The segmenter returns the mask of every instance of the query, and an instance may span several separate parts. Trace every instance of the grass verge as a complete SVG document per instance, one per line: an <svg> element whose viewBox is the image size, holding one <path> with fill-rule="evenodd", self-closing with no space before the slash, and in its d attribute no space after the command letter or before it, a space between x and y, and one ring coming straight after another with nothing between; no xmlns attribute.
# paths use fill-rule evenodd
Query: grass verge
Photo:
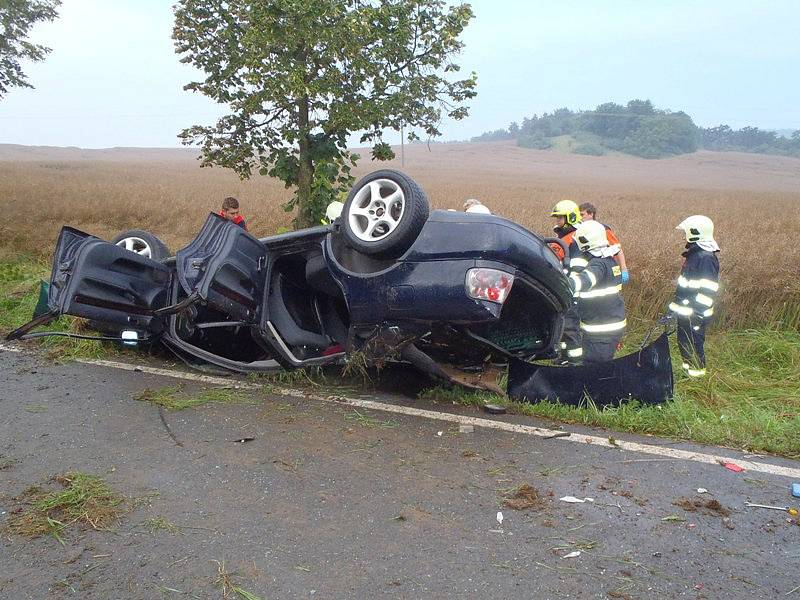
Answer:
<svg viewBox="0 0 800 600"><path fill-rule="evenodd" d="M634 433L642 433L729 447L754 452L765 452L800 459L800 334L794 332L765 330L745 330L729 332L714 332L707 338L706 347L709 367L708 376L700 379L689 379L676 370L675 398L662 405L644 407L632 401L618 407L597 408L589 401L577 407L554 402L519 403L488 393L469 393L455 389L434 388L423 392L422 396L439 401L454 401L464 404L481 406L487 403L506 404L511 412L588 426L598 426ZM680 359L673 341L673 365L680 365Z"/></svg>
<svg viewBox="0 0 800 600"><path fill-rule="evenodd" d="M171 411L178 411L211 403L231 404L236 403L246 403L255 404L254 400L240 390L233 388L212 388L193 395L184 393L182 385L155 389L148 388L134 395L135 400L151 403Z"/></svg>
<svg viewBox="0 0 800 600"><path fill-rule="evenodd" d="M60 485L64 489L53 491L46 491L38 487L29 488L21 498L28 507L9 518L8 528L13 533L27 537L34 538L50 534L62 544L65 544L63 534L66 528L74 524L86 525L96 530L107 530L117 521L123 512L124 498L116 493L98 476L77 472L71 472L51 478L52 482Z"/></svg>

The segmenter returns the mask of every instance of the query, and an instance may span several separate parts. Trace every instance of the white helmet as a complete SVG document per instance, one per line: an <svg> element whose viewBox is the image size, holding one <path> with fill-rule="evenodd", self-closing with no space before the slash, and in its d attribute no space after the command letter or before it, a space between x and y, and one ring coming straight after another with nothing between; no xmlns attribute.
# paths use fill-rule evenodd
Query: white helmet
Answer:
<svg viewBox="0 0 800 600"><path fill-rule="evenodd" d="M597 221L592 220L579 223L576 228L573 238L578 245L581 251L592 251L608 246L608 241L605 226Z"/></svg>
<svg viewBox="0 0 800 600"><path fill-rule="evenodd" d="M340 216L343 210L344 204L339 201L333 201L326 207L326 216L327 220L331 223Z"/></svg>
<svg viewBox="0 0 800 600"><path fill-rule="evenodd" d="M491 211L477 199L469 199L464 202L463 209L464 207L465 212L472 213L487 214L491 214Z"/></svg>
<svg viewBox="0 0 800 600"><path fill-rule="evenodd" d="M683 230L685 234L687 242L712 241L714 240L713 236L714 226L711 219L702 215L693 215L683 220L676 228L678 230Z"/></svg>

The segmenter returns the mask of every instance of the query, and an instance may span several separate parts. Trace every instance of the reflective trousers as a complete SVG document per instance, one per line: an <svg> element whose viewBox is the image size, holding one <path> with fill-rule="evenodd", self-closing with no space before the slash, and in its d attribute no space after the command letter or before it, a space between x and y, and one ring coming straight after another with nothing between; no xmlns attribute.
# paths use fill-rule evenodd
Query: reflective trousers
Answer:
<svg viewBox="0 0 800 600"><path fill-rule="evenodd" d="M704 369L706 365L704 346L706 322L700 319L680 318L677 319L677 338L680 352L683 359L684 363L689 365L691 369Z"/></svg>
<svg viewBox="0 0 800 600"><path fill-rule="evenodd" d="M573 303L566 313L564 323L564 327L561 340L564 346L561 358L573 364L580 364L582 361L581 347L582 348L580 321L577 310L577 306Z"/></svg>

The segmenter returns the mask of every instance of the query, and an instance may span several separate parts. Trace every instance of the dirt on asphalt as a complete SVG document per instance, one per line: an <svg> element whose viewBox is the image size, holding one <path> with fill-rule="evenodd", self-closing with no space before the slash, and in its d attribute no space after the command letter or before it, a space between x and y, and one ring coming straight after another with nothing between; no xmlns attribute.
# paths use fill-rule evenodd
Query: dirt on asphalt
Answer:
<svg viewBox="0 0 800 600"><path fill-rule="evenodd" d="M170 378L83 364L54 365L39 356L0 352L0 598L132 598L242 598L241 590L263 599L404 598L772 598L797 593L798 526L782 512L744 507L744 501L787 505L789 480L775 476L729 472L722 467L477 428L462 434L456 424L273 395L264 389L244 392L250 402L214 403L162 415L175 439L169 435L156 405L132 399L144 390L176 385ZM63 545L51 535L30 539L9 532L7 522L23 491L68 471L100 475L116 492L128 497L128 508L116 527L107 531L75 526L64 529ZM203 385L185 383L183 393L203 392ZM594 500L574 504L559 500L566 495Z"/></svg>

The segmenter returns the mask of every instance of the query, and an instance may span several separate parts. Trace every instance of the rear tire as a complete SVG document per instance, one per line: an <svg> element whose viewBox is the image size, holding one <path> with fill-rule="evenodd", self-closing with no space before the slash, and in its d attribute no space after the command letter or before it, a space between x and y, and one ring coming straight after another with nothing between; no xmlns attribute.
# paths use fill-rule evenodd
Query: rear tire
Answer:
<svg viewBox="0 0 800 600"><path fill-rule="evenodd" d="M420 233L429 215L429 204L426 194L414 180L399 171L391 170L379 170L364 177L353 187L348 196L341 217L341 228L347 245L364 254L384 258L397 258L409 249Z"/></svg>
<svg viewBox="0 0 800 600"><path fill-rule="evenodd" d="M112 239L110 243L123 247L140 255L158 261L167 258L172 255L166 244L153 234L144 230L133 229L121 233Z"/></svg>

